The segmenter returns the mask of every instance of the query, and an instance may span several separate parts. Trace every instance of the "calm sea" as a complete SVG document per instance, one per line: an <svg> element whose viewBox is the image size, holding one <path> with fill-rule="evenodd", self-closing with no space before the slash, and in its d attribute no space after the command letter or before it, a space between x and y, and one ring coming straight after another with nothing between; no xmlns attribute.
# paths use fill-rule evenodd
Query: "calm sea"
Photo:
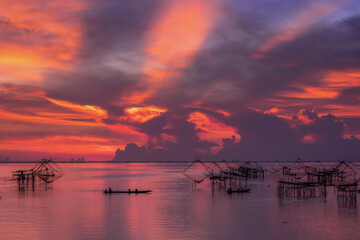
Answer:
<svg viewBox="0 0 360 240"><path fill-rule="evenodd" d="M334 195L331 191L326 199L318 199L298 200L294 199L282 200L276 196L276 180L269 176L263 181L252 181L248 183L252 189L251 193L237 194L230 195L222 191L212 192L208 179L194 187L191 181L181 173L188 164L170 163L163 164L155 163L90 163L74 164L60 164L66 175L50 185L38 185L19 190L15 182L1 181L0 188L0 239L34 239L43 240L64 239L69 240L76 239L360 239L360 228L359 209L338 204ZM100 191L108 187L117 190L136 189L150 189L154 191L150 194L117 194L107 195ZM0 177L11 177L11 172L18 169L31 168L33 164L0 164Z"/></svg>

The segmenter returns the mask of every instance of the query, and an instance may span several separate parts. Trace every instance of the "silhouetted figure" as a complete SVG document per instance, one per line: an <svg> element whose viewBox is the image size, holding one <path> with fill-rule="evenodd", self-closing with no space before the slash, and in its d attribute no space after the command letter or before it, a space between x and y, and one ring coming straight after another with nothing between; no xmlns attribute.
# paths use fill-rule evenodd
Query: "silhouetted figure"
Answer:
<svg viewBox="0 0 360 240"><path fill-rule="evenodd" d="M131 192L130 187L128 190L129 195Z"/></svg>
<svg viewBox="0 0 360 240"><path fill-rule="evenodd" d="M109 186L109 193L112 193L112 190Z"/></svg>
<svg viewBox="0 0 360 240"><path fill-rule="evenodd" d="M137 187L135 190L135 193L138 193Z"/></svg>

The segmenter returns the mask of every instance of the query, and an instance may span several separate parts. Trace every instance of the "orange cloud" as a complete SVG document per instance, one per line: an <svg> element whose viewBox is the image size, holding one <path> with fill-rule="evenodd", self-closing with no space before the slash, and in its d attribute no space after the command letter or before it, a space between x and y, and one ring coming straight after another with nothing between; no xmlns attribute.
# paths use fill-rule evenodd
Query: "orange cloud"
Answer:
<svg viewBox="0 0 360 240"><path fill-rule="evenodd" d="M337 97L341 91L347 88L360 86L360 72L331 72L323 76L321 80L316 87L305 85L299 84L295 84L290 87L295 87L298 91L288 91L279 93L278 96L283 97L291 98L308 99L331 99Z"/></svg>
<svg viewBox="0 0 360 240"><path fill-rule="evenodd" d="M275 114L281 112L282 110L276 107L273 107L275 108L271 108L270 110L263 112L266 114Z"/></svg>
<svg viewBox="0 0 360 240"><path fill-rule="evenodd" d="M231 114L229 112L219 109L214 112L216 112L221 114L227 117L231 116Z"/></svg>
<svg viewBox="0 0 360 240"><path fill-rule="evenodd" d="M46 98L46 99L54 104L62 107L71 109L71 110L83 112L88 114L88 117L93 117L97 118L97 121L100 122L100 119L103 118L107 118L107 112L99 107L98 106L86 105L73 104L73 103L65 101L57 100L50 98Z"/></svg>
<svg viewBox="0 0 360 240"><path fill-rule="evenodd" d="M301 90L297 92L294 92L290 91L281 93L278 95L282 97L293 98L313 99L319 98L317 99L330 99L335 97L338 95L338 91L333 90L329 89L325 89L321 87L298 86Z"/></svg>
<svg viewBox="0 0 360 240"><path fill-rule="evenodd" d="M352 106L344 105L332 104L328 104L325 106L329 112L337 116L338 117L360 117L360 106Z"/></svg>
<svg viewBox="0 0 360 240"><path fill-rule="evenodd" d="M347 105L336 103L337 98L345 89L356 87L360 87L360 72L356 71L339 71L326 73L322 76L320 81L316 83L316 86L311 86L310 83L296 83L289 86L290 88L296 90L287 90L281 91L275 94L274 97L264 99L260 102L258 102L256 107L261 106L263 112L267 113L271 112L264 110L269 108L269 106L276 106L272 108L283 108L285 111L277 112L272 110L272 113L280 117L290 119L292 115L297 112L290 112L284 109L294 109L295 111L299 110L299 106L307 106L307 108L315 108L319 111L319 115L330 113L339 117L360 117L360 107L356 105Z"/></svg>
<svg viewBox="0 0 360 240"><path fill-rule="evenodd" d="M306 32L310 29L312 25L324 17L338 10L341 6L341 4L345 0L320 0L318 1L311 1L311 4L306 8L296 14L290 19L288 19L283 27L279 31L264 42L252 56L253 59L259 59L266 58L266 54L280 45L286 42L289 42L297 38ZM291 63L292 66L294 63Z"/></svg>
<svg viewBox="0 0 360 240"><path fill-rule="evenodd" d="M135 122L140 122L142 123L147 121L155 117L160 116L160 114L165 112L168 110L167 109L154 106L147 106L145 107L133 107L127 108L124 110L125 112L128 116L129 117L125 119Z"/></svg>
<svg viewBox="0 0 360 240"><path fill-rule="evenodd" d="M36 96L37 91L27 93L27 96L8 94L13 100L20 101L30 100L39 103L30 108L26 107L25 113L22 108L14 109L6 106L0 107L0 118L2 122L3 129L0 133L8 137L0 141L0 150L7 151L15 151L49 153L59 156L75 154L94 155L107 155L111 158L115 150L119 147L125 147L127 143L131 142L142 143L146 143L146 136L138 132L132 127L118 124L107 125L100 120L107 117L107 112L98 106L82 105L76 104L66 101L58 100L42 96L42 94ZM92 132L100 132L107 133L108 137L105 138L94 135L83 136ZM21 136L14 139L10 136L17 135L17 133L25 133L23 139ZM51 129L48 136L42 136L47 129ZM36 135L39 130L41 137ZM41 103L41 108L36 106ZM28 134L33 132L33 136ZM22 96L18 98L14 96Z"/></svg>
<svg viewBox="0 0 360 240"><path fill-rule="evenodd" d="M209 117L202 113L198 112L194 112L190 114L188 121L194 124L198 130L202 130L198 134L198 135L202 140L206 140L214 142L220 145L219 147L213 147L212 151L215 152L220 150L222 143L222 139L225 138L229 138L235 135L237 139L241 139L240 135L237 134L235 128L231 127L219 122L214 119L210 119Z"/></svg>
<svg viewBox="0 0 360 240"><path fill-rule="evenodd" d="M33 115L29 115L14 113L8 111L4 109L0 108L0 118L5 119L9 119L21 121L26 122L42 123L47 124L56 124L67 125L88 126L99 126L99 124L94 122L86 121L67 120L68 116L69 115L65 115L65 116L61 113L54 114L50 114L50 115L43 112L40 115L42 116ZM78 118L77 114L75 118Z"/></svg>
<svg viewBox="0 0 360 240"><path fill-rule="evenodd" d="M107 118L107 112L99 107L97 106L75 104L67 101L64 101L46 97L46 92L40 89L24 89L13 87L7 87L3 86L0 90L2 97L7 103L0 107L0 117L3 119L10 119L28 122L51 124L53 124L87 126L103 126L102 119ZM37 104L30 106L28 104L22 105L21 102L27 103L32 102ZM59 108L54 108L55 104Z"/></svg>
<svg viewBox="0 0 360 240"><path fill-rule="evenodd" d="M311 144L316 143L316 136L314 135L305 135L302 140L303 143L307 143Z"/></svg>
<svg viewBox="0 0 360 240"><path fill-rule="evenodd" d="M147 88L146 92L138 92L126 97L122 101L134 104L142 103L144 99L152 96L159 88L171 88L175 87L174 77L180 76L182 70L187 67L194 55L198 52L206 38L214 22L214 16L215 8L211 1L203 0L195 0L193 1L186 0L182 1L169 1L167 7L163 10L159 12L148 32L146 36L146 44L144 50L147 55L142 67L142 73L145 75L144 84Z"/></svg>
<svg viewBox="0 0 360 240"><path fill-rule="evenodd" d="M314 123L314 120L310 119L306 114L305 116L304 111L306 110L302 109L297 115L297 119L301 121L302 124L304 124L308 125ZM314 110L312 110L312 113L316 113L316 111Z"/></svg>
<svg viewBox="0 0 360 240"><path fill-rule="evenodd" d="M1 96L7 103L0 107L0 118L2 122L3 130L0 132L5 136L19 135L16 133L24 133L24 139L20 136L12 140L10 136L0 143L0 150L13 151L48 152L46 149L56 149L57 154L65 154L78 153L82 151L87 147L90 147L89 152L97 152L107 154L106 152L113 152L119 147L125 147L127 143L132 142L144 144L147 140L145 135L136 131L134 127L118 124L105 124L102 120L108 117L107 111L97 106L76 104L68 101L54 99L46 96L46 92L32 88L21 88L6 86L2 86L0 89ZM132 117L137 120L136 116L150 119L146 112L153 116L167 110L155 107L146 107L144 108L130 108L128 110ZM93 136L83 136L89 132L101 132L109 134L108 138L104 138ZM48 137L43 137L48 128L51 129ZM29 103L33 103L30 107L29 104L22 105L21 103ZM42 137L36 136L38 131ZM28 135L29 132L34 135Z"/></svg>
<svg viewBox="0 0 360 240"><path fill-rule="evenodd" d="M85 4L81 1L53 1L49 2L37 1L30 1L25 4L20 2L11 2L0 0L2 10L0 14L2 20L1 31L6 32L15 33L16 39L11 37L11 33L9 38L2 38L0 45L0 73L3 82L16 81L40 81L42 78L42 72L44 68L59 68L61 69L73 67L76 61L75 57L80 47L80 40L82 32L82 27L79 20L75 18L73 13L85 9Z"/></svg>

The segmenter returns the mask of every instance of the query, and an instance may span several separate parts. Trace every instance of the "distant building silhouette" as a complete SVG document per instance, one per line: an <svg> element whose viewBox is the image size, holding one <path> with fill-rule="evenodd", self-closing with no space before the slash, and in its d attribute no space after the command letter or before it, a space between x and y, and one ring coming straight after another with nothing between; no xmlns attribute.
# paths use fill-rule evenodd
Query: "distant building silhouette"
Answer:
<svg viewBox="0 0 360 240"><path fill-rule="evenodd" d="M80 158L80 157L76 160L73 158L70 159L70 162L78 163L82 163L85 162L85 158L83 157Z"/></svg>
<svg viewBox="0 0 360 240"><path fill-rule="evenodd" d="M0 162L10 162L10 157L8 156L4 157L0 155Z"/></svg>

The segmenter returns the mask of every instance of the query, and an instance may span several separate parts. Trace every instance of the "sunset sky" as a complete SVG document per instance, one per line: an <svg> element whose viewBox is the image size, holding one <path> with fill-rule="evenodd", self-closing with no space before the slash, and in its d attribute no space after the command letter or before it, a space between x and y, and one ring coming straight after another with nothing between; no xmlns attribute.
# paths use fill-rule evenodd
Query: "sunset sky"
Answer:
<svg viewBox="0 0 360 240"><path fill-rule="evenodd" d="M84 157L88 161L108 161L114 159L117 148L117 161L192 161L196 155L205 160L240 160L244 161L295 160L299 158L309 161L324 160L360 160L360 1L356 0L242 0L150 0L96 1L92 0L54 1L35 0L26 2L1 0L0 85L0 160L10 155L10 161L35 161L45 157L53 157L61 162Z"/></svg>

